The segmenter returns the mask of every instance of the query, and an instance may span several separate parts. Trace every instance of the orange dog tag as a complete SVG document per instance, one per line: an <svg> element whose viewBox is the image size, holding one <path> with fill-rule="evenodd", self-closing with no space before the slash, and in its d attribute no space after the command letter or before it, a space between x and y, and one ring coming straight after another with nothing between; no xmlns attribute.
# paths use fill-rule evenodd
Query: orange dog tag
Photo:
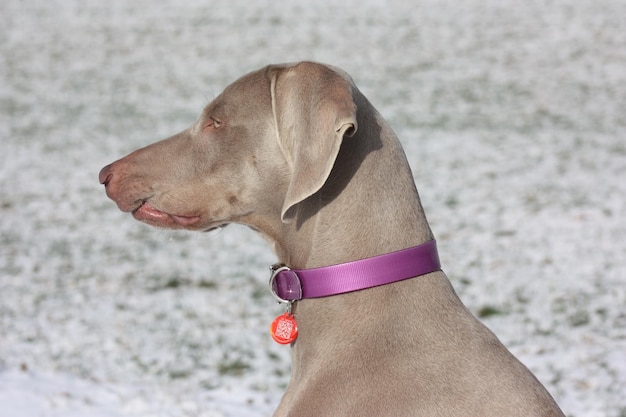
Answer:
<svg viewBox="0 0 626 417"><path fill-rule="evenodd" d="M286 312L284 314L277 317L272 323L270 329L271 336L278 344L291 344L297 337L298 333L297 324L293 314Z"/></svg>

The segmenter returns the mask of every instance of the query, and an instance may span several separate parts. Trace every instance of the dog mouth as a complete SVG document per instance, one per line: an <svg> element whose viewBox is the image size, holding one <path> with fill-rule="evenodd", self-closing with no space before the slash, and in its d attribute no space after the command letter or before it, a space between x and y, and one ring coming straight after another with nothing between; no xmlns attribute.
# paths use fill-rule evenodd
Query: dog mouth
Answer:
<svg viewBox="0 0 626 417"><path fill-rule="evenodd" d="M216 226L211 226L207 228L200 230L203 232L208 233L216 231L224 228L230 224L228 223L224 223Z"/></svg>
<svg viewBox="0 0 626 417"><path fill-rule="evenodd" d="M191 227L200 222L202 216L194 215L181 215L168 213L155 208L149 202L144 200L132 212L133 217L137 220L153 225L161 227L176 228L184 228Z"/></svg>

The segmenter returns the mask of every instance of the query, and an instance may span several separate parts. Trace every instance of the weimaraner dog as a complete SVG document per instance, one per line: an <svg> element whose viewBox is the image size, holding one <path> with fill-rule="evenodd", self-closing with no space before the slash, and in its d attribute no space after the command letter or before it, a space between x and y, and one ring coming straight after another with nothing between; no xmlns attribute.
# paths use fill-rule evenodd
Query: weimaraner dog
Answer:
<svg viewBox="0 0 626 417"><path fill-rule="evenodd" d="M292 348L292 378L275 416L524 416L563 416L558 406L541 384L460 301L445 274L440 270L433 239L403 150L394 132L344 71L324 65L304 62L295 64L271 65L239 78L205 108L197 122L179 134L136 151L101 170L100 181L121 210L148 224L166 228L205 231L235 222L247 225L267 238L283 267L274 270L271 283L274 294L288 304L288 311L274 329ZM345 267L336 277L327 266Z"/></svg>

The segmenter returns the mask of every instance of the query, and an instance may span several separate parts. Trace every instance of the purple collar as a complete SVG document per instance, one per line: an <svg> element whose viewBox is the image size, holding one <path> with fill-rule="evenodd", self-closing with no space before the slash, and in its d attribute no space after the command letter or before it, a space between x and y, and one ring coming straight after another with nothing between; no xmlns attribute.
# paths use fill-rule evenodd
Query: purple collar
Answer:
<svg viewBox="0 0 626 417"><path fill-rule="evenodd" d="M441 268L435 240L431 240L423 244L410 248L382 255L332 266L301 270L293 270L285 266L277 265L272 267L272 274L269 282L271 291L280 302L291 302L303 299L329 296L383 285L434 272Z"/></svg>

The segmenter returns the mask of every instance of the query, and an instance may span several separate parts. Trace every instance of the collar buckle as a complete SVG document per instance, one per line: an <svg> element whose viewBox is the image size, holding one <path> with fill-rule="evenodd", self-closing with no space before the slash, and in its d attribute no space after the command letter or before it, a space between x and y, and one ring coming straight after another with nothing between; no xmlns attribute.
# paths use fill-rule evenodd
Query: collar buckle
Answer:
<svg viewBox="0 0 626 417"><path fill-rule="evenodd" d="M291 303L302 299L302 285L299 276L290 268L282 264L275 264L270 267L271 275L269 281L269 287L272 294L277 300L280 303Z"/></svg>

